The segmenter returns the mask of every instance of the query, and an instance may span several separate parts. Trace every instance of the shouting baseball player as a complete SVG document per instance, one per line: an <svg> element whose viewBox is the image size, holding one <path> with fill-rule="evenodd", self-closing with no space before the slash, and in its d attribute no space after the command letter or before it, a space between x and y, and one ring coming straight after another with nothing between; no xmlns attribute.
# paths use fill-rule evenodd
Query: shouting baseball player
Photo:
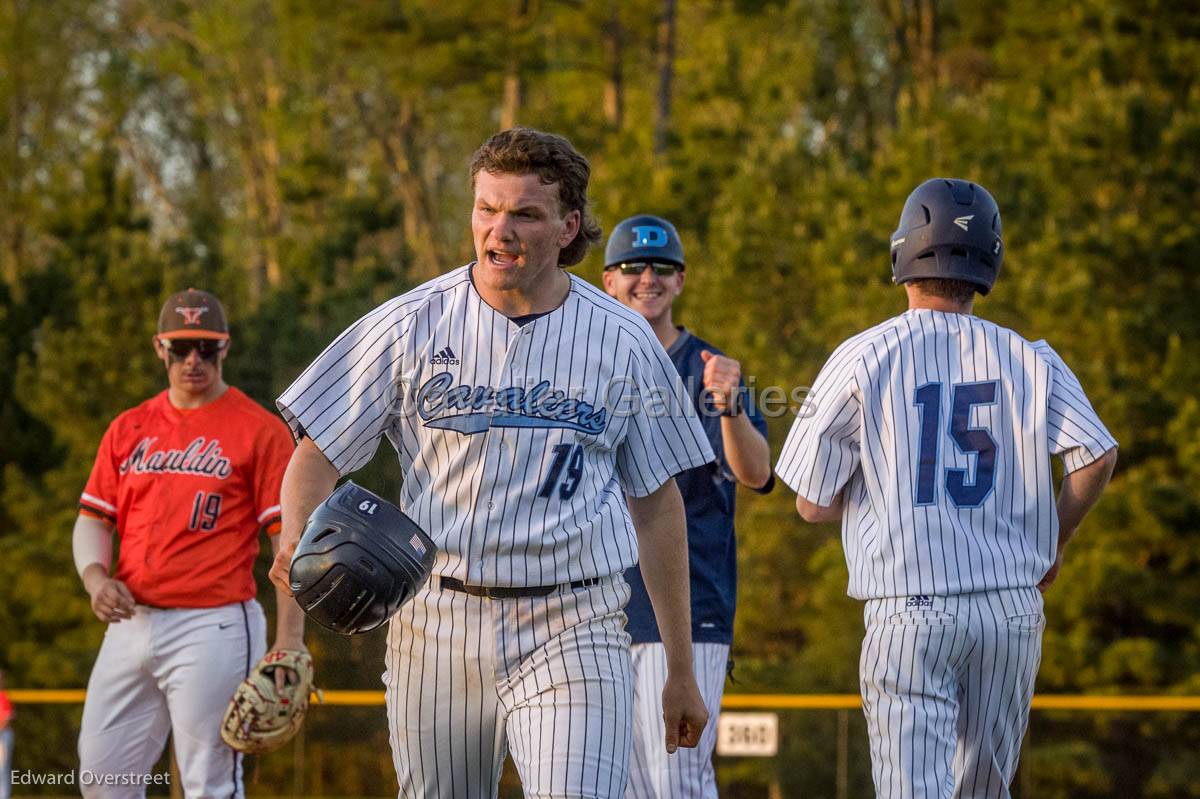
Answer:
<svg viewBox="0 0 1200 799"><path fill-rule="evenodd" d="M74 559L96 616L109 626L89 680L79 742L80 766L90 779L80 787L85 797L145 797L147 774L162 753L168 733L172 733L184 794L189 797L242 796L241 756L221 740L222 717L234 691L265 651L266 624L251 570L259 548L258 532L265 529L275 547L280 524L280 485L293 445L287 429L279 419L222 380L222 364L231 343L224 311L214 295L191 289L172 295L163 306L153 344L166 369L169 388L116 418L105 433L81 501L73 536ZM279 593L275 650L303 650L303 615L290 597ZM110 575L113 532L121 538L115 573Z"/></svg>
<svg viewBox="0 0 1200 799"><path fill-rule="evenodd" d="M997 203L982 186L961 180L933 179L922 184L908 197L891 244L893 275L908 293L908 311L851 338L836 349L812 386L809 405L815 412L796 419L776 467L781 478L797 492L797 510L809 523L841 519L851 596L867 601L859 677L871 744L874 783L878 797L1007 797L1016 768L1039 664L1044 623L1042 594L1058 575L1066 545L1108 482L1116 460L1116 442L1101 422L1072 371L1045 341L1029 342L1016 333L972 315L974 295L990 292L1004 257ZM1056 502L1050 456L1060 457L1065 473Z"/></svg>
<svg viewBox="0 0 1200 799"><path fill-rule="evenodd" d="M400 508L428 533L439 549L428 584L391 619L385 675L391 744L402 797L494 797L505 753L510 747L527 795L542 797L621 797L628 777L633 687L623 608L630 594L622 573L642 557L667 654L668 675L662 698L666 750L697 745L708 715L693 674L684 511L673 476L714 459L673 366L643 318L561 267L577 264L601 233L588 211L589 164L564 137L517 127L494 135L474 155L471 167L474 195L471 223L477 260L387 302L350 327L282 395L278 404L300 440L283 485L283 543L271 575L278 586L287 586L289 559L308 514L329 494L338 478L369 462L384 435L394 445L403 470Z"/></svg>
<svg viewBox="0 0 1200 799"><path fill-rule="evenodd" d="M605 254L604 287L609 294L645 317L683 380L717 460L677 475L676 481L686 508L692 617L693 661L710 720L699 746L668 756L661 745L664 733L660 702L666 671L666 654L640 569L636 566L625 573L632 592L626 611L633 647L635 718L628 798L692 797L710 799L718 796L712 756L716 741L716 726L729 659L736 597L736 546L734 528L735 485L739 482L762 494L774 487L765 422L754 403L746 397L740 363L672 321L672 306L683 289L685 264L682 243L671 222L651 215L636 215L621 222L610 235Z"/></svg>

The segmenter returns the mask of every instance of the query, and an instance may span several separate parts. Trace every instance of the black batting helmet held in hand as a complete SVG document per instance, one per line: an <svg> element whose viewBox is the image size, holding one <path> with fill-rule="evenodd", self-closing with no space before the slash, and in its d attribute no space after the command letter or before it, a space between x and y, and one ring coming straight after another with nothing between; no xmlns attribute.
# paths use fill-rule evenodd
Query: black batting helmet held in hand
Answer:
<svg viewBox="0 0 1200 799"><path fill-rule="evenodd" d="M980 293L986 295L995 283L1001 267L1003 252L1000 212L995 201L983 186L963 180L935 178L924 182L913 191L905 202L898 227L891 240L891 257L894 282L900 284L916 279L927 278L957 279L975 284Z"/></svg>
<svg viewBox="0 0 1200 799"><path fill-rule="evenodd" d="M384 623L428 581L437 550L432 540L397 507L348 480L311 513L291 562L289 580L296 601L311 620L326 628L346 635L370 631Z"/></svg>
<svg viewBox="0 0 1200 799"><path fill-rule="evenodd" d="M608 240L605 252L605 269L631 262L671 263L683 268L685 264L682 243L674 225L663 218L646 214L640 214L623 220L615 227Z"/></svg>

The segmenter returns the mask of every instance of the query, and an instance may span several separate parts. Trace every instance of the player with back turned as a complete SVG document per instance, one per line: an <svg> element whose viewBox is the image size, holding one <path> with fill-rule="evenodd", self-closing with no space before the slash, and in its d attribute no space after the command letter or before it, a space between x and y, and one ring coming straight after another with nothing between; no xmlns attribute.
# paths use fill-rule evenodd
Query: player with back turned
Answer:
<svg viewBox="0 0 1200 799"><path fill-rule="evenodd" d="M708 716L692 670L685 523L675 475L714 459L678 376L643 318L561 267L577 264L601 232L588 211L589 164L565 138L519 127L494 135L474 154L471 170L474 199L471 222L477 260L415 288L368 313L334 341L277 401L300 441L283 483L283 544L271 574L277 585L288 588L290 559L308 515L331 493L338 479L368 462L385 436L396 450L404 476L399 506L438 547L429 581L391 619L384 677L393 757L402 796L494 798L509 748L528 797L622 797L628 777L632 694L629 642L622 613L630 592L622 574L641 557L667 651L669 672L662 698L666 748L696 746Z"/></svg>
<svg viewBox="0 0 1200 799"><path fill-rule="evenodd" d="M891 243L893 275L908 293L909 310L848 340L836 349L813 383L808 405L814 412L796 419L776 466L778 475L797 492L797 510L809 522L841 520L851 596L865 601L860 683L870 737L874 784L879 797L1008 797L1028 719L1045 623L1042 594L1058 576L1066 545L1103 490L1116 463L1116 442L1095 413L1075 375L1045 341L1029 342L1016 333L972 315L975 293L989 293L1004 258L999 209L986 189L963 180L934 179L917 186L906 202ZM1065 474L1055 501L1051 456L1061 459Z"/></svg>
<svg viewBox="0 0 1200 799"><path fill-rule="evenodd" d="M740 363L686 329L673 324L672 307L684 288L685 256L677 231L669 221L652 215L636 215L616 225L606 246L603 280L606 292L645 317L682 378L717 459L676 477L687 515L693 649L696 674L711 720L698 747L668 755L662 750L663 722L659 706L665 672L665 652L639 567L628 570L633 595L626 610L632 640L635 683L635 723L628 799L655 799L718 796L712 757L716 741L716 726L730 654L736 598L736 548L734 514L737 483L766 494L773 486L765 420L744 388Z"/></svg>
<svg viewBox="0 0 1200 799"><path fill-rule="evenodd" d="M168 389L115 418L102 438L92 472L82 495L73 536L74 559L95 615L109 626L89 680L79 740L80 768L92 777L80 787L85 797L145 797L147 777L171 733L185 796L242 796L242 756L222 741L222 718L233 693L266 649L266 624L252 571L263 530L276 547L280 522L279 486L294 445L281 421L221 378L230 338L223 308L214 295L191 289L172 295L163 306L153 344L167 371ZM302 613L291 598L278 591L275 651L295 651L305 658ZM120 537L116 570L110 575L113 533ZM296 676L278 673L276 682Z"/></svg>

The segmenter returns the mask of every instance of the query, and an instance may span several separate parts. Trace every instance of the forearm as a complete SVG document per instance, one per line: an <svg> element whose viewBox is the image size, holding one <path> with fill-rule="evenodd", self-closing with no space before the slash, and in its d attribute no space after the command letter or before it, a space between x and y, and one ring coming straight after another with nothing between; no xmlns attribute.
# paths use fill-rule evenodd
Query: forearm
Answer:
<svg viewBox="0 0 1200 799"><path fill-rule="evenodd" d="M692 667L690 591L685 514L682 500L673 478L649 496L629 499L629 506L638 539L642 576L650 598L666 652L669 670L686 669L689 674Z"/></svg>
<svg viewBox="0 0 1200 799"><path fill-rule="evenodd" d="M274 649L304 649L303 637L304 633L304 613L293 598L276 587L275 591L276 601L276 625ZM279 547L278 535L272 538L272 551L278 553Z"/></svg>
<svg viewBox="0 0 1200 799"><path fill-rule="evenodd" d="M107 578L111 569L112 551L112 530L104 521L81 514L77 518L73 529L72 540L73 557L76 569L89 593L92 591L91 585L98 579Z"/></svg>
<svg viewBox="0 0 1200 799"><path fill-rule="evenodd" d="M840 520L843 513L844 499L844 489L836 495L831 506L824 506L816 505L798 494L796 503L797 511L804 520L810 523L820 523Z"/></svg>
<svg viewBox="0 0 1200 799"><path fill-rule="evenodd" d="M72 535L72 546L74 561L84 587L89 597L93 612L100 621L114 623L133 617L136 601L129 589L120 581L110 577L113 530L103 521L80 513L77 518Z"/></svg>
<svg viewBox="0 0 1200 799"><path fill-rule="evenodd" d="M104 580L108 579L109 575L108 569L100 564L94 562L87 566L80 575L84 587L89 596L94 594Z"/></svg>
<svg viewBox="0 0 1200 799"><path fill-rule="evenodd" d="M293 548L300 539L306 522L314 509L331 494L340 475L337 470L310 439L304 438L296 448L288 464L281 486L281 531L279 535L278 546L284 548Z"/></svg>
<svg viewBox="0 0 1200 799"><path fill-rule="evenodd" d="M302 536L305 525L313 510L331 494L340 475L337 470L311 440L305 438L297 446L290 459L281 485L281 532L273 541L276 553L270 572L270 578L279 593L291 599L289 571L291 558ZM278 623L284 626L276 632L286 634L297 629L296 625L302 623L288 616L287 603L279 605L281 614Z"/></svg>
<svg viewBox="0 0 1200 799"><path fill-rule="evenodd" d="M1057 501L1057 512L1059 523L1059 549L1064 548L1086 515L1099 499L1110 478L1116 462L1116 450L1112 449L1088 465L1064 476Z"/></svg>
<svg viewBox="0 0 1200 799"><path fill-rule="evenodd" d="M720 418L725 458L738 482L752 488L760 488L767 484L771 476L770 453L767 440L755 427L748 416L743 413L737 416Z"/></svg>

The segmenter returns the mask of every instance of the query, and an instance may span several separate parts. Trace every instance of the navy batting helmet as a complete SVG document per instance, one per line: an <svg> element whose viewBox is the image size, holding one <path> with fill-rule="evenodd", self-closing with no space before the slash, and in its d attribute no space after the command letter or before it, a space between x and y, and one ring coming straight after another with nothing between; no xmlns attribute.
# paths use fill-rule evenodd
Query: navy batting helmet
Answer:
<svg viewBox="0 0 1200 799"><path fill-rule="evenodd" d="M424 585L430 576L437 549L431 539L397 507L349 480L340 486L311 514L291 562L289 581L295 598L308 617L325 628L344 634L364 633L383 624Z"/></svg>
<svg viewBox="0 0 1200 799"><path fill-rule="evenodd" d="M668 221L657 216L642 214L626 218L615 227L608 240L605 252L605 269L627 262L654 262L675 264L682 269L685 265L682 243L674 226Z"/></svg>
<svg viewBox="0 0 1200 799"><path fill-rule="evenodd" d="M891 258L894 281L898 284L921 278L957 279L973 283L981 294L986 295L994 284L1001 268L1003 249L1000 212L995 201L983 186L963 180L938 178L925 181L910 194L903 208L898 227L891 240Z"/></svg>

